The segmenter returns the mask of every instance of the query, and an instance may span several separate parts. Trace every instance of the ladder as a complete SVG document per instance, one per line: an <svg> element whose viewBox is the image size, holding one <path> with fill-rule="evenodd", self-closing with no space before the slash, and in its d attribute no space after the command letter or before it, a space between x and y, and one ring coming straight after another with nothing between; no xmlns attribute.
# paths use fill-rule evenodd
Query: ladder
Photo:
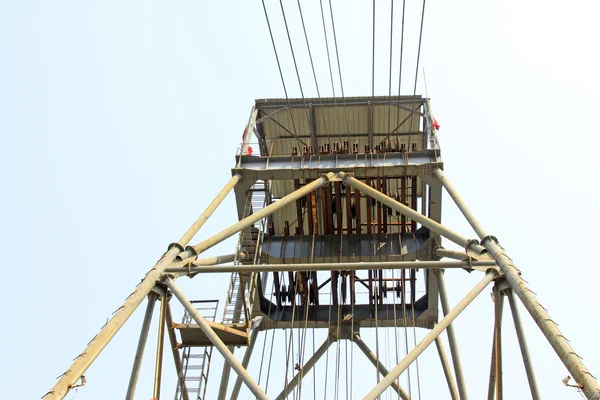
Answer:
<svg viewBox="0 0 600 400"><path fill-rule="evenodd" d="M250 318L248 307L248 285L251 283L252 273L241 273L241 283L239 273L232 273L230 279L226 302L224 309L223 324L236 324L248 322ZM239 233L236 255L234 260L234 264L239 265L253 265L258 262L260 255L260 248L265 225L266 218L244 229ZM252 187L247 194L243 218L257 212L266 206L267 198L267 186L264 181L258 181ZM239 255L242 251L245 255L244 259L240 259Z"/></svg>
<svg viewBox="0 0 600 400"><path fill-rule="evenodd" d="M182 370L189 400L204 400L205 396L212 353L213 346L205 347L183 347L181 358ZM195 300L191 302L203 318L212 322L215 321L219 300ZM182 323L187 325L193 322L191 317L186 310L182 319ZM184 396L178 383L175 395L175 400L183 400Z"/></svg>

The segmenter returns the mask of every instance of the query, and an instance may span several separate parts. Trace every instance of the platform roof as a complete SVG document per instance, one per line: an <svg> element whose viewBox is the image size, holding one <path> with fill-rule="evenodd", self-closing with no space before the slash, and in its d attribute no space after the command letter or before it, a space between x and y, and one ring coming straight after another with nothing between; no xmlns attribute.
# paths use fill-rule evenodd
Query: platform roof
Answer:
<svg viewBox="0 0 600 400"><path fill-rule="evenodd" d="M364 153L366 144L372 148L388 139L395 149L397 141L406 146L416 146L415 150L421 150L426 147L422 126L422 105L426 99L420 96L321 98L291 99L260 99L255 101L255 107L258 111L256 129L261 155L280 156L290 156L295 145L299 153L303 152L304 146L313 146L313 154L317 154L320 145L329 144L333 150L333 144L348 141L351 153L353 144L358 143L358 153Z"/></svg>

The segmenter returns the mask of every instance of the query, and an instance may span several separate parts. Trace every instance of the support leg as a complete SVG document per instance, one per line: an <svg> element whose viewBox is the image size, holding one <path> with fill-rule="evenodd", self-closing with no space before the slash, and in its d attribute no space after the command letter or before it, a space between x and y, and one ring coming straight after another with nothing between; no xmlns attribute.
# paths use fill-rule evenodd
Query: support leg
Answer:
<svg viewBox="0 0 600 400"><path fill-rule="evenodd" d="M504 298L497 284L494 287L494 307L495 321L494 336L495 366L496 388L496 400L503 400L503 382L502 359L502 335L501 335L503 304Z"/></svg>
<svg viewBox="0 0 600 400"><path fill-rule="evenodd" d="M376 400L408 367L436 338L477 296L490 282L496 278L498 274L495 270L491 270L455 307L428 333L418 345L414 347L404 359L370 392L364 398L364 400Z"/></svg>
<svg viewBox="0 0 600 400"><path fill-rule="evenodd" d="M296 374L292 380L288 383L282 391L276 398L276 400L282 400L286 398L294 389L298 384L303 376L306 376L308 373L314 366L317 362L326 352L329 346L330 346L337 341L337 338L330 336L324 342L301 368L303 369Z"/></svg>
<svg viewBox="0 0 600 400"><path fill-rule="evenodd" d="M153 394L153 399L159 400L161 388L163 356L164 351L164 335L166 320L166 312L168 304L167 295L165 294L161 300L161 304L159 320L157 350L156 355L155 372Z"/></svg>
<svg viewBox="0 0 600 400"><path fill-rule="evenodd" d="M246 351L242 360L242 367L247 368L260 330L259 327L255 327L251 334L249 346L246 349ZM241 387L242 381L239 375L234 385L232 393L230 400L237 400Z"/></svg>
<svg viewBox="0 0 600 400"><path fill-rule="evenodd" d="M449 390L452 400L459 400L459 396L454 377L447 358L441 337L439 335L435 340L436 346L447 382Z"/></svg>
<svg viewBox="0 0 600 400"><path fill-rule="evenodd" d="M490 374L488 388L488 400L494 400L495 396L496 382L496 350L495 346L496 340L496 330L494 324L494 330L492 346L491 362L490 369Z"/></svg>
<svg viewBox="0 0 600 400"><path fill-rule="evenodd" d="M241 179L241 175L235 174L211 203L207 208L199 217L195 222L182 237L178 243L182 246L186 246L208 219L216 209L222 202L239 181Z"/></svg>
<svg viewBox="0 0 600 400"><path fill-rule="evenodd" d="M448 338L452 360L456 376L458 388L461 400L467 400L467 396L466 385L462 369L461 361L460 357L454 329L452 324L449 324L447 331ZM438 281L439 293L443 312L445 317L450 312L450 308L445 284L444 273L435 269L434 273Z"/></svg>
<svg viewBox="0 0 600 400"><path fill-rule="evenodd" d="M152 292L148 296L148 301L146 310L141 330L133 366L125 400L133 400L141 365L150 327L155 304L158 296L156 293Z"/></svg>
<svg viewBox="0 0 600 400"><path fill-rule="evenodd" d="M593 376L587 369L580 358L533 293L521 277L520 272L494 237L488 235L486 231L472 213L453 186L446 177L442 170L436 168L434 172L481 240L481 244L487 249L491 257L495 260L502 271L506 280L514 292L521 300L528 311L571 375L581 387L582 392L589 399L600 399L600 386Z"/></svg>
<svg viewBox="0 0 600 400"><path fill-rule="evenodd" d="M228 386L230 377L231 367L230 363L225 362L223 367L217 400L225 400L227 393ZM227 350L234 354L235 347L231 346L227 346Z"/></svg>
<svg viewBox="0 0 600 400"><path fill-rule="evenodd" d="M171 245L168 250L147 274L133 292L94 338L90 341L88 345L49 392L44 396L44 400L53 400L62 399L77 382L106 346L154 287L157 281L161 279L163 272L188 243L204 222L197 224L198 220L182 238L179 243ZM221 193L209 207L218 206L222 200L217 200L221 197ZM200 216L199 221L204 216L208 217L212 211L206 216L208 209Z"/></svg>
<svg viewBox="0 0 600 400"><path fill-rule="evenodd" d="M181 303L190 315L198 324L201 329L207 337L213 344L238 375L241 376L243 381L257 398L261 400L268 400L268 397L251 376L227 348L226 346L194 307L171 278L166 277L164 281L175 296Z"/></svg>
<svg viewBox="0 0 600 400"><path fill-rule="evenodd" d="M174 329L174 326L171 309L169 305L167 305L166 315L166 319L167 331L169 337L170 345L172 352L176 371L178 379L178 389L182 396L183 400L189 400L189 397L185 381L180 355L178 351L178 346Z"/></svg>
<svg viewBox="0 0 600 400"><path fill-rule="evenodd" d="M390 373L385 367L378 359L373 353L362 339L358 333L354 333L354 341L359 348L372 364L376 367L380 374L384 377ZM395 379L391 385L391 386L402 399L403 400L410 400L409 394L404 391Z"/></svg>
<svg viewBox="0 0 600 400"><path fill-rule="evenodd" d="M517 304L516 303L515 295L511 289L506 290L506 292L509 302L517 336L521 351L530 389L533 400L540 400L540 396L537 384L526 341L525 336L521 322Z"/></svg>

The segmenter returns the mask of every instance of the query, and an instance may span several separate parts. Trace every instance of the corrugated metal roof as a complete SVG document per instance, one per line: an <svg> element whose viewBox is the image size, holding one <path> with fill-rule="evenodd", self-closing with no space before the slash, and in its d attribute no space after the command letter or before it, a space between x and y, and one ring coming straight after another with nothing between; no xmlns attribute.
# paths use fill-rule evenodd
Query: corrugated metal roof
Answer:
<svg viewBox="0 0 600 400"><path fill-rule="evenodd" d="M329 144L331 152L334 148L334 143L342 143L347 140L351 153L353 144L358 144L358 153L365 153L365 146L369 144L369 136L373 137L371 149L388 139L385 145L395 151L399 151L398 142L409 150L421 150L426 146L422 128L422 119L419 114L422 103L425 99L420 96L381 97L324 98L292 99L279 99L257 100L255 106L258 110L259 130L263 137L259 138L263 143L262 149L270 156L291 156L295 146L299 154L304 151L304 146L313 146L313 154L318 154L320 145ZM418 113L410 113L411 108Z"/></svg>

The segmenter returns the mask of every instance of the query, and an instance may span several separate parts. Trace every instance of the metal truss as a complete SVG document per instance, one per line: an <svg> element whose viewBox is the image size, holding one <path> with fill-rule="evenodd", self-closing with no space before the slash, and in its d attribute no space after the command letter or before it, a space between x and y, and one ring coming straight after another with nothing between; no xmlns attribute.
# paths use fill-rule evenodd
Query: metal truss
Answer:
<svg viewBox="0 0 600 400"><path fill-rule="evenodd" d="M358 333L341 329L337 335L330 330L330 336L287 385L276 399L284 399L315 364L333 342L341 339L352 340L384 377L363 399L374 400L390 387L406 400L410 397L398 384L397 379L432 342L436 343L452 399L467 400L466 388L452 323L461 313L490 283L494 281L495 313L494 340L491 366L489 398L502 399L502 339L501 320L504 296L508 297L527 375L532 399L540 398L516 303L518 297L588 399L600 399L600 387L523 279L520 272L495 237L488 234L474 216L441 169L435 168L432 173L448 192L478 236L479 241L461 235L360 181L344 171L327 172L312 182L234 224L213 236L193 246L188 244L241 178L241 174L234 175L205 211L178 242L171 244L167 251L145 276L129 297L42 399L48 400L63 399L72 388L77 387L85 372L146 297L148 301L126 398L133 398L151 320L156 300L160 299L159 336L155 369L154 397L159 399L162 370L162 349L166 327L175 360L180 389L186 393L173 330L169 301L172 295L181 303L208 339L238 376L231 399L237 398L242 383L246 385L257 399L268 399L267 395L246 369L260 328L256 326L250 337L249 346L241 363L220 337L228 328L205 320L190 302L175 282L177 278L186 275L191 277L210 272L273 271L307 271L340 269L339 264L330 263L290 265L280 264L249 266L217 266L223 262L231 262L233 255L197 260L198 256L208 249L248 227L286 205L333 181L351 186L464 248L464 253L438 249L437 255L457 259L453 261L417 262L419 268L430 268L438 278L441 302L444 316L398 365L388 370L366 346ZM460 268L484 271L484 278L451 310L447 299L443 270L448 268ZM448 333L454 373L450 367L439 336L444 330ZM376 269L415 268L412 262L376 263ZM372 263L345 264L344 269L373 269Z"/></svg>

